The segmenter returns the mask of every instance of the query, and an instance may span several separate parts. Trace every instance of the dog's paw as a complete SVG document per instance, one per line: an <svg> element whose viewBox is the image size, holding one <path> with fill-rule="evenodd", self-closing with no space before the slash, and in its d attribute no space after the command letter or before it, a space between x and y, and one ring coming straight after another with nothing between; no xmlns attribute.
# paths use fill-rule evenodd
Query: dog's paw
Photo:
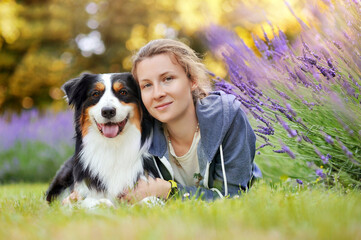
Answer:
<svg viewBox="0 0 361 240"><path fill-rule="evenodd" d="M104 199L100 199L98 200L100 204L104 204L108 207L115 207L113 203L109 199L103 198Z"/></svg>
<svg viewBox="0 0 361 240"><path fill-rule="evenodd" d="M114 205L111 200L104 198L98 199L92 198L88 197L90 198L85 198L81 203L81 207L90 209L93 208L103 205L107 206L108 207L114 207Z"/></svg>

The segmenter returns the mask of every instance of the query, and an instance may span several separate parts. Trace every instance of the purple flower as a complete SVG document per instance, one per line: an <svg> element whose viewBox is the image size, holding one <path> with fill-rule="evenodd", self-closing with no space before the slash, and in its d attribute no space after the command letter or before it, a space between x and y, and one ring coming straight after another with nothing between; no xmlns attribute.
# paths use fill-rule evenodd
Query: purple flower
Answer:
<svg viewBox="0 0 361 240"><path fill-rule="evenodd" d="M292 152L288 146L284 145L283 144L282 149L293 159L295 159L296 158L294 153Z"/></svg>
<svg viewBox="0 0 361 240"><path fill-rule="evenodd" d="M330 136L326 134L325 135L325 141L330 144L333 145L334 143L334 142L331 136Z"/></svg>
<svg viewBox="0 0 361 240"><path fill-rule="evenodd" d="M320 158L324 164L327 164L329 159L328 158L328 157L323 155L317 148L317 147L314 146L314 149L317 154Z"/></svg>
<svg viewBox="0 0 361 240"><path fill-rule="evenodd" d="M213 77L217 77L216 76L213 72L209 71L207 71L208 74Z"/></svg>
<svg viewBox="0 0 361 240"><path fill-rule="evenodd" d="M332 69L334 69L334 67L332 63L332 61L329 57L327 60L327 62L328 66Z"/></svg>
<svg viewBox="0 0 361 240"><path fill-rule="evenodd" d="M310 84L303 72L298 70L295 68L294 69L296 74L298 78L304 86L308 87Z"/></svg>
<svg viewBox="0 0 361 240"><path fill-rule="evenodd" d="M281 145L282 149L280 150L273 150L274 152L279 153L286 153L293 159L297 158L296 157L295 154L291 151L289 147L283 143L281 139L279 139L279 141Z"/></svg>
<svg viewBox="0 0 361 240"><path fill-rule="evenodd" d="M350 158L352 158L353 154L351 151L347 150L346 153L346 155Z"/></svg>
<svg viewBox="0 0 361 240"><path fill-rule="evenodd" d="M250 110L250 111L256 120L260 120L261 121L268 126L270 126L270 123L267 121L262 117L254 112L255 111Z"/></svg>
<svg viewBox="0 0 361 240"><path fill-rule="evenodd" d="M289 103L287 103L286 106L287 110L291 113L293 117L296 117L297 115L298 114L294 111Z"/></svg>
<svg viewBox="0 0 361 240"><path fill-rule="evenodd" d="M296 137L297 135L297 131L290 128L288 124L280 118L281 117L276 116L278 120L286 131L288 132L288 136L294 138L292 137Z"/></svg>
<svg viewBox="0 0 361 240"><path fill-rule="evenodd" d="M292 99L288 96L288 95L283 92L280 91L275 88L273 89L282 97L288 100Z"/></svg>
<svg viewBox="0 0 361 240"><path fill-rule="evenodd" d="M285 153L285 150L281 149L282 150L273 150L273 152L278 153Z"/></svg>
<svg viewBox="0 0 361 240"><path fill-rule="evenodd" d="M303 181L299 179L296 179L296 181L299 185L303 185Z"/></svg>
<svg viewBox="0 0 361 240"><path fill-rule="evenodd" d="M343 87L350 96L354 96L355 94L355 90L348 82L344 80L342 85Z"/></svg>
<svg viewBox="0 0 361 240"><path fill-rule="evenodd" d="M319 71L320 71L323 76L324 76L329 80L331 78L336 76L335 71L332 69L327 69L323 67L319 66L316 66Z"/></svg>
<svg viewBox="0 0 361 240"><path fill-rule="evenodd" d="M257 48L261 53L266 51L267 49L268 51L268 47L257 35L256 37L253 33L252 35L255 45Z"/></svg>
<svg viewBox="0 0 361 240"><path fill-rule="evenodd" d="M322 178L325 178L326 176L326 175L323 171L323 169L316 169L315 171L318 176Z"/></svg>
<svg viewBox="0 0 361 240"><path fill-rule="evenodd" d="M341 147L341 148L348 158L352 160L354 163L358 164L353 158L353 153L342 143L338 137L336 137L336 138L338 142Z"/></svg>
<svg viewBox="0 0 361 240"><path fill-rule="evenodd" d="M316 65L317 61L315 59L306 57L305 58L304 60L308 63L312 65Z"/></svg>
<svg viewBox="0 0 361 240"><path fill-rule="evenodd" d="M330 159L333 157L329 154L328 153L323 161L323 164L328 164Z"/></svg>
<svg viewBox="0 0 361 240"><path fill-rule="evenodd" d="M256 149L257 150L258 150L267 146L272 145L270 143L267 143L263 144Z"/></svg>
<svg viewBox="0 0 361 240"><path fill-rule="evenodd" d="M269 138L266 137L260 134L256 133L256 135L260 137L267 142L269 141Z"/></svg>
<svg viewBox="0 0 361 240"><path fill-rule="evenodd" d="M289 69L287 65L283 66L285 67L288 73L291 77L292 79L296 80L297 79L297 75L296 75L291 71Z"/></svg>
<svg viewBox="0 0 361 240"><path fill-rule="evenodd" d="M258 131L259 130L265 134L266 135L273 135L274 131L275 130L271 127L267 127L261 126L260 125L256 127L258 127Z"/></svg>
<svg viewBox="0 0 361 240"><path fill-rule="evenodd" d="M333 44L340 50L342 50L341 43L336 41L333 41Z"/></svg>

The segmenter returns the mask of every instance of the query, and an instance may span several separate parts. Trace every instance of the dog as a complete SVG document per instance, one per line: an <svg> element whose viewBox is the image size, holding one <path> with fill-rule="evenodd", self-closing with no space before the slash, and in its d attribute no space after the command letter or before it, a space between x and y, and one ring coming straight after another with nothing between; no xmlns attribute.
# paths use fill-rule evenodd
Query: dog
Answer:
<svg viewBox="0 0 361 240"><path fill-rule="evenodd" d="M125 191L134 187L137 181L141 178L146 179L146 176L159 177L158 171L153 163L153 159L147 152L151 143L152 131L152 119L141 101L139 86L130 73L111 73L109 74L84 74L77 78L67 81L62 87L70 106L74 107L75 135L75 154L63 164L51 183L46 193L46 199L49 203L58 198L66 192L71 194L63 199L63 204L72 203L74 199L81 203L81 207L91 208L102 203L112 207Z"/></svg>

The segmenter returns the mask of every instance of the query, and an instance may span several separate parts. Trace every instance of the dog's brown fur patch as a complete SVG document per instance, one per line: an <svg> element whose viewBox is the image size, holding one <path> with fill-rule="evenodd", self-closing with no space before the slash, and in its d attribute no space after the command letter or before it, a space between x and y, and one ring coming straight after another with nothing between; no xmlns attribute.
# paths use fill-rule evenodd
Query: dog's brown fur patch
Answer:
<svg viewBox="0 0 361 240"><path fill-rule="evenodd" d="M122 83L118 82L116 82L113 84L113 88L115 92L118 92L124 87Z"/></svg>
<svg viewBox="0 0 361 240"><path fill-rule="evenodd" d="M87 135L89 127L90 127L91 123L90 117L89 114L90 108L87 108L81 115L80 120L79 118L81 129L83 139L86 135Z"/></svg>
<svg viewBox="0 0 361 240"><path fill-rule="evenodd" d="M142 114L140 110L139 109L138 105L135 103L126 103L122 102L122 105L133 107L131 108L134 109L133 116L129 118L129 121L137 127L137 128L141 133L141 124Z"/></svg>

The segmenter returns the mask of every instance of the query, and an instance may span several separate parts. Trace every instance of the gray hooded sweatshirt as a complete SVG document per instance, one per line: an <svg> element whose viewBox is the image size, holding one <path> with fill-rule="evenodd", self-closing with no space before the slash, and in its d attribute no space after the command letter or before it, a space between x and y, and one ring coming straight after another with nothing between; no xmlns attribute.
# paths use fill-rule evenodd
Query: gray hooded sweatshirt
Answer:
<svg viewBox="0 0 361 240"><path fill-rule="evenodd" d="M216 198L227 196L233 196L247 190L251 185L254 179L262 177L261 172L254 162L256 137L251 127L245 114L241 108L241 103L232 95L227 94L221 91L216 91L211 93L206 97L197 101L196 106L196 113L199 123L201 138L198 144L197 152L200 172L197 177L200 181L198 186L185 186L178 184L178 188L181 196L191 196L201 197L207 200L212 200ZM166 138L163 131L162 123L156 120L154 124L153 140L149 151L154 157L154 161L163 179L168 180L174 180L173 171L169 162L169 156Z"/></svg>

